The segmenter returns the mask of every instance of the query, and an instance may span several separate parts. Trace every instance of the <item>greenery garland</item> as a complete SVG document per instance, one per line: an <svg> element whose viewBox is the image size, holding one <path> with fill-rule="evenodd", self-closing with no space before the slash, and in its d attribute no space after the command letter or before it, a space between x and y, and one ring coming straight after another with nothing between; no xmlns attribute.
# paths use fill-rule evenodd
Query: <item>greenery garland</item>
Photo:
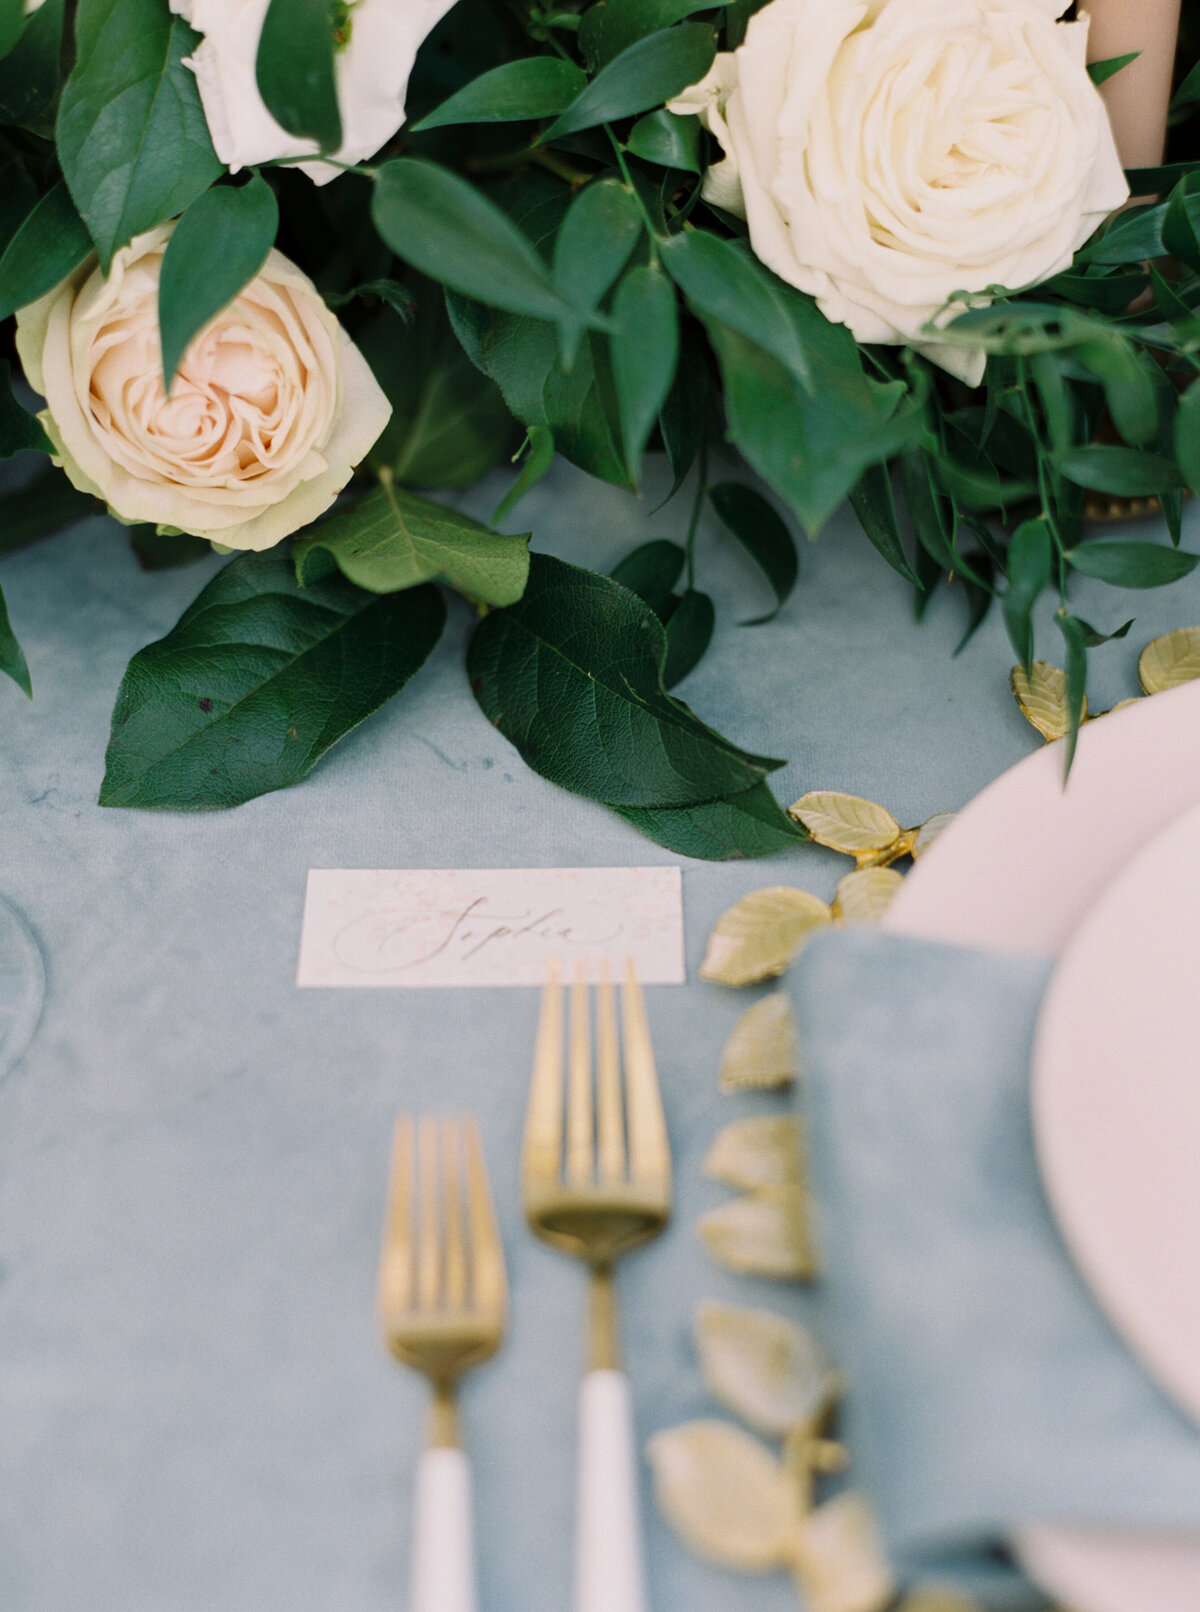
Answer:
<svg viewBox="0 0 1200 1612"><path fill-rule="evenodd" d="M1044 284L968 298L938 342L988 355L981 385L972 389L915 346L863 344L757 258L744 225L703 183L722 150L697 116L667 108L744 37L757 3L686 0L458 0L422 42L407 88L407 122L375 156L319 188L285 155L235 175L214 149L190 63L201 37L162 0L1 0L0 22L0 318L32 306L97 257L105 269L132 239L178 217L162 259L157 308L165 373L172 375L194 338L257 275L272 244L308 275L367 360L392 412L335 509L269 548L232 557L165 638L133 658L115 704L102 804L181 808L228 806L301 779L330 745L404 686L439 639L446 584L481 609L467 664L482 711L547 779L604 803L663 845L695 857L758 856L808 836L778 805L765 779L779 765L718 736L669 691L706 652L715 612L695 573L692 540L705 501L760 568L779 608L797 580L797 553L789 525L750 480L710 480L713 453L733 448L811 536L847 498L874 547L925 599L949 578L967 590L970 634L997 599L1019 661L1032 667L1034 604L1056 593L1073 732L1084 709L1088 652L1111 637L1074 614L1068 595L1074 571L1125 589L1158 586L1190 573L1200 557L1179 546L1184 490L1200 491L1200 172L1193 118L1200 94L1186 17L1167 164L1127 175L1132 194L1163 198L1116 213ZM500 528L558 454L605 482L636 491L646 453L666 454L675 495L691 498L685 543L644 543L607 577L536 554ZM309 153L339 151L352 112L337 61L374 1L269 0L257 55L257 89L277 123ZM100 506L51 466L0 501L0 554ZM1171 542L1131 541L1084 524L1094 498L1157 501ZM0 454L62 452L11 386L7 363L0 378ZM510 458L519 469L489 527L425 495L465 488ZM141 517L129 537L146 567L178 564L208 550L205 539ZM0 596L0 667L29 692L29 671Z"/></svg>

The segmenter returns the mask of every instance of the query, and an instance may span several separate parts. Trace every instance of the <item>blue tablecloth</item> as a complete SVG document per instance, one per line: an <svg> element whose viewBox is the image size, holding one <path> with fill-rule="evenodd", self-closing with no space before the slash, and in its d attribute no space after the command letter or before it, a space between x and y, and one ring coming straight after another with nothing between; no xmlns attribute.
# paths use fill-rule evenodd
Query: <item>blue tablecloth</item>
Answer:
<svg viewBox="0 0 1200 1612"><path fill-rule="evenodd" d="M0 562L0 581L31 664L36 700L0 686L0 891L27 916L47 959L45 1016L26 1055L0 1088L0 1605L9 1612L391 1612L405 1602L410 1478L420 1438L424 1386L381 1353L374 1325L374 1277L391 1119L398 1107L473 1106L481 1115L503 1223L514 1299L506 1349L466 1384L464 1416L477 1474L483 1612L558 1612L568 1602L574 1411L585 1295L579 1268L529 1239L520 1220L515 1167L537 1003L533 992L296 991L293 981L307 868L647 864L675 860L603 810L531 775L475 707L462 666L470 612L456 604L446 639L405 694L337 747L302 786L221 814L102 811L95 803L112 700L129 655L167 629L218 562L144 576L116 527L99 518ZM917 630L908 588L882 564L847 513L804 551L797 594L773 624L749 630L733 623L764 608L763 585L729 539L702 527L697 580L718 598L717 644L681 690L699 713L747 748L792 758L775 783L784 802L813 787L843 788L884 802L906 825L959 805L1038 742L1011 702L1002 624L992 619L956 660L964 602L942 592ZM706 1295L809 1313L807 1294L726 1274L707 1262L692 1233L696 1215L726 1195L699 1175L701 1157L720 1124L787 1099L717 1094L715 1052L750 998L694 979L709 926L724 906L758 884L793 881L829 896L846 860L807 846L759 864L683 864L690 984L648 993L678 1174L675 1225L621 1271L627 1342L641 1434L712 1410L687 1338L693 1305ZM520 509L537 547L602 568L651 535L680 537L687 511L635 500L560 469ZM649 1572L655 1612L784 1612L796 1603L786 1579L727 1576L694 1559L657 1518L647 1492ZM1136 650L1155 633L1200 620L1200 579L1130 600L1081 582L1075 606L1101 629L1137 613L1132 633L1094 656L1093 705L1134 693ZM497 481L466 502L478 514L495 504ZM1058 656L1047 611L1038 652Z"/></svg>

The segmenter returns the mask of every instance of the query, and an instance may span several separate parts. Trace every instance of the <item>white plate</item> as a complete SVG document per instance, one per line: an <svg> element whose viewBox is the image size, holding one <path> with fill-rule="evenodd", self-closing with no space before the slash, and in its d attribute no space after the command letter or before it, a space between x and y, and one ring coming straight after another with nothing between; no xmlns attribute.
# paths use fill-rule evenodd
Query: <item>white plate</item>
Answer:
<svg viewBox="0 0 1200 1612"><path fill-rule="evenodd" d="M956 943L1042 954L1059 954L1075 926L1129 857L1190 806L1200 803L1200 684L1199 680L1152 697L1084 726L1067 788L1062 787L1063 745L1057 742L1034 752L988 786L958 815L908 875L890 907L884 925L890 930Z"/></svg>
<svg viewBox="0 0 1200 1612"><path fill-rule="evenodd" d="M1200 998L1197 994L1197 965L1200 960L1200 809L1192 808L1131 859L1076 930L1058 963L1041 1007L1032 1060L1032 1112L1041 1174L1065 1240L1109 1318L1159 1383L1196 1422L1200 1423L1200 1175Z"/></svg>
<svg viewBox="0 0 1200 1612"><path fill-rule="evenodd" d="M1069 785L1062 789L1062 744L1046 746L1009 770L967 805L909 874L885 917L885 928L937 940L1037 954L1060 955L1077 925L1130 858L1178 817L1200 802L1200 682L1192 682L1107 716L1083 728ZM1196 1612L1200 1605L1200 1539L1168 1539L1031 1523L1012 1542L1026 1570L1046 1591L1083 1612Z"/></svg>

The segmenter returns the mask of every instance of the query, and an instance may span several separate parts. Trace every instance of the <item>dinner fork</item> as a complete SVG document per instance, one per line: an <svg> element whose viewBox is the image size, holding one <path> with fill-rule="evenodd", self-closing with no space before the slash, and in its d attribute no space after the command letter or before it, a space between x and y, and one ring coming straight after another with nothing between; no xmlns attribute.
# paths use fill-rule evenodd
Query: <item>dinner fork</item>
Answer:
<svg viewBox="0 0 1200 1612"><path fill-rule="evenodd" d="M476 1120L402 1115L396 1122L379 1281L379 1308L385 1343L397 1358L427 1375L434 1390L427 1439L418 1467L415 1491L411 1612L476 1612L470 1468L460 1437L455 1398L460 1375L495 1352L505 1328L506 1269Z"/></svg>
<svg viewBox="0 0 1200 1612"><path fill-rule="evenodd" d="M563 1073L563 991L555 968L544 990L522 1153L522 1180L525 1214L534 1231L556 1246L587 1261L591 1271L588 1367L580 1393L574 1612L642 1612L646 1605L637 1494L637 1465L629 1384L621 1366L613 1276L614 1261L661 1231L670 1213L671 1170L668 1140L641 990L629 962L622 990L622 1036L619 1044L615 991L606 973L596 992L596 1074L593 1082L588 990L581 977L572 984L565 1103Z"/></svg>

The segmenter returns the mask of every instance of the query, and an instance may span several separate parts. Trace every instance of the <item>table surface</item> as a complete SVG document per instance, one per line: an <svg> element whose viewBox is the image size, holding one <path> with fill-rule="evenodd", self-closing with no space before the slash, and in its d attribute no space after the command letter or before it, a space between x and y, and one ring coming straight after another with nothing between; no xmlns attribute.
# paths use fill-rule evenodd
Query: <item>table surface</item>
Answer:
<svg viewBox="0 0 1200 1612"><path fill-rule="evenodd" d="M167 630L218 562L143 575L113 523L99 517L0 562L0 581L31 664L35 701L0 686L0 891L26 916L45 954L48 992L39 1031L0 1093L0 1606L15 1612L386 1612L405 1604L411 1479L426 1399L422 1383L383 1355L375 1329L374 1282L391 1119L399 1108L475 1108L480 1114L502 1222L514 1304L504 1351L466 1383L463 1411L477 1479L482 1612L561 1612L569 1596L574 1410L585 1302L581 1269L530 1239L520 1220L516 1160L537 1006L533 991L298 991L293 984L306 872L311 867L646 865L679 862L600 807L565 794L529 772L475 706L462 666L471 613L456 601L446 638L405 693L335 748L304 784L223 813L104 811L95 805L112 702L128 657ZM764 586L731 540L702 525L697 580L718 599L715 647L680 690L699 713L748 749L791 758L774 783L783 802L819 786L879 799L906 824L958 806L1037 743L1008 694L1009 651L996 613L956 659L964 600L942 590L917 629L910 596L844 511L802 555L798 590L775 622L748 630L734 624L764 608ZM668 1234L623 1265L619 1283L640 1436L716 1409L700 1382L689 1340L690 1314L705 1295L819 1319L811 1294L729 1274L708 1262L692 1231L697 1214L728 1196L699 1172L718 1126L789 1099L718 1094L715 1053L751 997L696 980L708 928L725 905L760 884L795 882L828 897L847 862L816 847L753 863L682 863L690 984L647 992L677 1168L677 1214ZM560 468L520 508L537 548L603 569L648 536L681 536L684 504L661 510ZM659 1520L646 1488L649 1572L655 1612L782 1612L796 1603L784 1577L732 1577L694 1559ZM1152 635L1200 620L1200 577L1173 588L1127 597L1082 581L1075 607L1103 631L1136 613L1131 635L1093 655L1094 707L1136 692L1136 653ZM1060 658L1047 610L1038 653ZM499 481L463 501L486 515Z"/></svg>

